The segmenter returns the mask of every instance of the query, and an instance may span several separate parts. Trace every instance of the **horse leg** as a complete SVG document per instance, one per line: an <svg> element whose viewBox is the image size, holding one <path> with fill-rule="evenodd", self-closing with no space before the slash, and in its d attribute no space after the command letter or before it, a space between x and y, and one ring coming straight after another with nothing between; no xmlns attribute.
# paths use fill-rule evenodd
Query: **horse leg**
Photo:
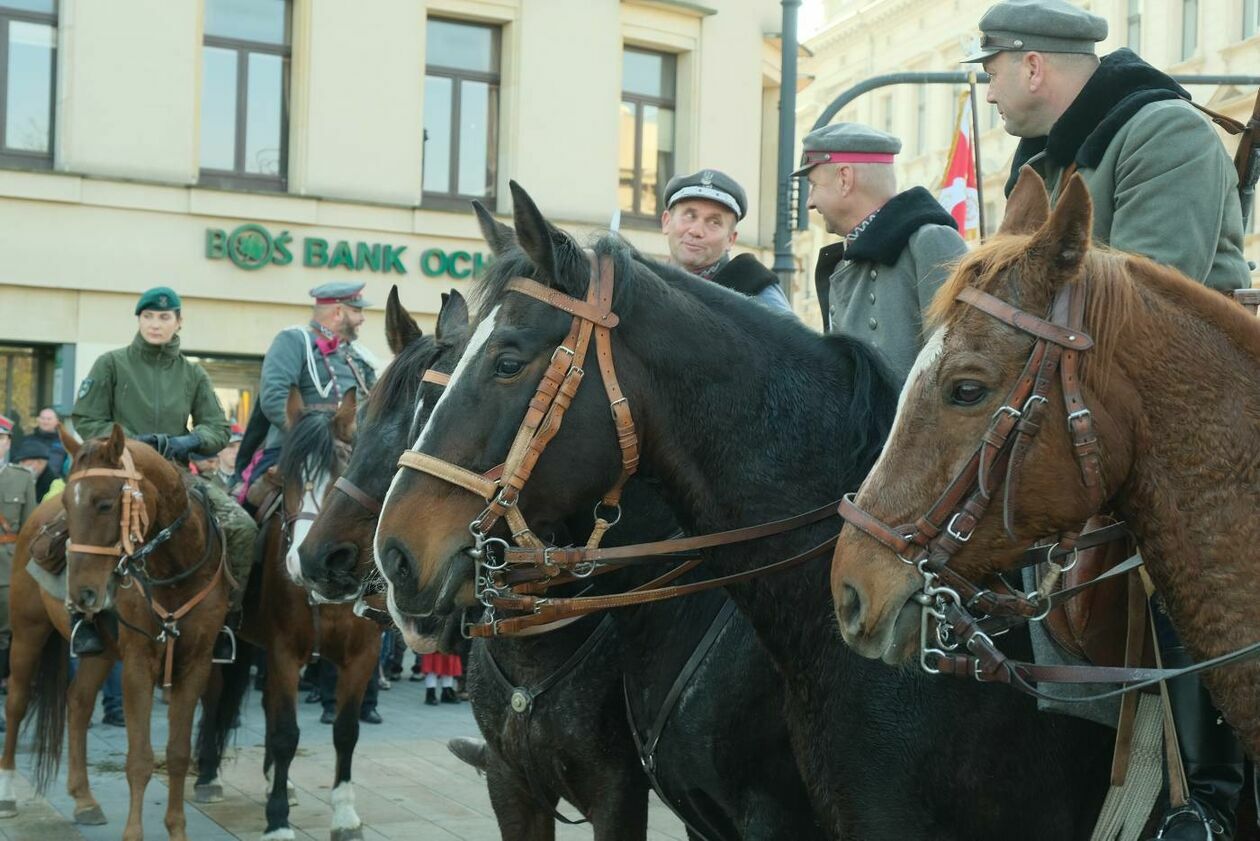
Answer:
<svg viewBox="0 0 1260 841"><path fill-rule="evenodd" d="M201 717L198 729L199 736L195 755L197 775L194 785L194 801L198 803L210 803L221 802L224 798L222 785L218 778L222 759L213 732L213 721L222 696L223 684L222 667L211 667L201 700Z"/></svg>
<svg viewBox="0 0 1260 841"><path fill-rule="evenodd" d="M276 651L274 645L267 651L267 670L264 702L266 717L266 749L271 758L271 786L265 809L267 825L262 841L285 841L296 838L288 820L289 813L288 776L291 763L296 753L300 732L297 722L296 709L299 661L284 651Z"/></svg>
<svg viewBox="0 0 1260 841"><path fill-rule="evenodd" d="M171 841L186 841L185 786L191 760L193 723L200 697L205 689L211 668L207 650L200 659L194 659L172 685L168 710L168 738L166 752L168 787L168 803L164 821Z"/></svg>
<svg viewBox="0 0 1260 841"><path fill-rule="evenodd" d="M528 781L517 775L507 767L505 762L492 751L487 751L487 787L503 841L555 841L555 820L538 802L531 792Z"/></svg>
<svg viewBox="0 0 1260 841"><path fill-rule="evenodd" d="M333 737L336 754L336 768L331 800L334 809L331 832L331 841L350 841L363 838L361 821L355 809L355 800L351 774L352 758L359 734L361 706L367 684L373 677L379 655L379 646L358 647L358 655L348 662L340 664L337 687L337 713L333 728Z"/></svg>
<svg viewBox="0 0 1260 841"><path fill-rule="evenodd" d="M610 775L606 778L608 784L601 786L598 800L594 805L590 819L594 835L594 841L644 841L647 835L648 819L648 787L639 768L631 768L628 774ZM638 775L638 779L629 779L630 774Z"/></svg>
<svg viewBox="0 0 1260 841"><path fill-rule="evenodd" d="M154 668L153 655L143 649L151 645L147 642L124 653L123 668L123 698L128 744L126 771L130 797L128 818L123 836L124 841L143 841L142 821L145 791L153 773L154 761L150 729L154 684Z"/></svg>
<svg viewBox="0 0 1260 841"><path fill-rule="evenodd" d="M15 771L15 757L19 735L31 696L33 677L49 634L54 633L53 624L44 616L38 625L30 626L15 612L14 619L15 631L11 642L10 659L10 673L6 703L6 726L3 755L0 759L0 818L15 817L17 813L14 783Z"/></svg>
<svg viewBox="0 0 1260 841"><path fill-rule="evenodd" d="M76 823L87 825L101 825L106 823L106 818L99 804L92 794L87 772L87 730L99 690L116 661L108 656L82 657L70 688L68 703L68 730L69 734L68 757L67 791L74 800L74 819Z"/></svg>

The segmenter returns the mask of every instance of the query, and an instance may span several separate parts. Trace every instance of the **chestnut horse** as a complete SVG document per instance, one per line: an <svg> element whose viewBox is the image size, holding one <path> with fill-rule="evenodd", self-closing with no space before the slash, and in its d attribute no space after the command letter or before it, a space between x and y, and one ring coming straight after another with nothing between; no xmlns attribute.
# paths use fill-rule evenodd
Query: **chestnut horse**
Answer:
<svg viewBox="0 0 1260 841"><path fill-rule="evenodd" d="M922 516L971 454L1028 358L1034 338L976 309L955 303L961 289L975 287L1032 314L1045 313L1064 284L1085 284L1085 329L1096 345L1081 353L1084 406L1092 413L1100 458L1103 507L1128 523L1188 650L1203 661L1260 639L1260 611L1253 556L1260 532L1260 324L1239 306L1173 270L1141 257L1090 245L1092 203L1080 177L1073 178L1052 213L1041 180L1026 170L1012 195L999 236L964 259L932 304L935 327L908 380L888 446L856 497L856 506L885 523L911 523ZM948 568L976 583L993 571L1011 568L1026 547L1050 534L1078 530L1095 511L1072 448L1061 385L1056 374L1038 435L1028 448L1018 483L1003 506L1000 493ZM831 586L841 632L856 652L901 664L918 651L920 573L866 533L846 524L834 553ZM1252 658L1204 674L1204 683L1253 756L1260 756L1260 662ZM1004 532L1002 507L1007 508L1012 533Z"/></svg>
<svg viewBox="0 0 1260 841"><path fill-rule="evenodd" d="M256 575L260 584L249 588L241 636L265 650L267 667L263 702L266 715L265 765L271 787L266 804L267 827L263 839L294 839L289 822L289 771L300 737L296 714L299 671L314 653L337 666L337 714L332 729L336 760L331 798L333 809L331 841L347 841L364 837L351 782L351 762L359 733L359 715L364 692L378 664L381 632L377 623L356 616L348 604L317 604L303 583L296 552L320 509L322 501L348 462L355 427L356 393L349 390L336 410L305 407L296 389L291 389L286 409L287 432L279 463L262 481L275 483L277 514L263 521L263 559Z"/></svg>
<svg viewBox="0 0 1260 841"><path fill-rule="evenodd" d="M105 817L91 792L86 773L86 732L98 689L116 659L121 658L128 743L126 774L130 790L130 808L123 838L130 841L141 839L144 794L155 767L149 727L155 686L170 684L167 751L168 799L165 822L171 840L187 839L183 789L190 764L193 715L211 674L213 644L226 612L228 583L222 567L223 538L193 480L146 445L127 440L117 424L108 437L79 444L63 432L63 444L76 461L65 492L44 502L20 532L14 557L10 595L13 636L4 753L0 763L0 812L15 814L13 782L18 734L29 703L36 703L36 784L42 791L56 774L68 712L70 735L68 790L74 799L77 822L102 824ZM65 601L44 590L26 569L32 538L64 508L69 533ZM108 650L101 656L82 659L73 682L68 681L68 602L101 624ZM110 614L118 616L118 635L108 631Z"/></svg>

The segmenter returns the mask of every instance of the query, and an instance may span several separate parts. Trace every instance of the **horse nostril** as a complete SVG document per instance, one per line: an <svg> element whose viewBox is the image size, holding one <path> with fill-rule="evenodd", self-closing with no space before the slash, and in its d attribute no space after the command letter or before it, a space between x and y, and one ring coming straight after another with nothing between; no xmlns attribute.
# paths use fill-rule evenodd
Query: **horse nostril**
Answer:
<svg viewBox="0 0 1260 841"><path fill-rule="evenodd" d="M411 576L411 566L410 561L403 549L396 545L392 545L385 550L383 571L388 579L396 586L408 581Z"/></svg>
<svg viewBox="0 0 1260 841"><path fill-rule="evenodd" d="M97 591L92 588L84 587L79 590L78 602L81 607L90 608L95 606L97 598Z"/></svg>
<svg viewBox="0 0 1260 841"><path fill-rule="evenodd" d="M328 554L325 565L330 570L346 572L352 571L357 562L358 550L355 545L342 545L335 548Z"/></svg>
<svg viewBox="0 0 1260 841"><path fill-rule="evenodd" d="M837 615L843 629L851 633L859 632L864 613L864 605L859 591L851 585L846 583L842 588L841 596L837 609Z"/></svg>

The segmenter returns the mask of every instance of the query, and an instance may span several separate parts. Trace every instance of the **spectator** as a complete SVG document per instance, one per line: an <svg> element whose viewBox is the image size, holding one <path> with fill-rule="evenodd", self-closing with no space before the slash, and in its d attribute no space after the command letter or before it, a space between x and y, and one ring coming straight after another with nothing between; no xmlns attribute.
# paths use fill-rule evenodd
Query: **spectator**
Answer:
<svg viewBox="0 0 1260 841"><path fill-rule="evenodd" d="M63 490L65 485L64 479L54 473L51 467L51 455L46 440L33 433L26 436L18 446L12 456L12 461L27 469L35 477L37 502L41 501L48 495L55 495Z"/></svg>

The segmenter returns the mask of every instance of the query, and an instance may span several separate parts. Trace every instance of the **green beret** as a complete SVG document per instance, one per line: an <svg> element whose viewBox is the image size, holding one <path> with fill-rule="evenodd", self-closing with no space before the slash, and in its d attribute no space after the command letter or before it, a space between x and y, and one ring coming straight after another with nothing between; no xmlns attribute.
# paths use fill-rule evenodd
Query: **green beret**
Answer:
<svg viewBox="0 0 1260 841"><path fill-rule="evenodd" d="M664 201L667 209L677 202L688 199L705 199L722 205L734 212L738 219L743 219L747 211L747 199L744 189L732 178L719 170L705 169L692 174L675 176L667 183L664 193Z"/></svg>
<svg viewBox="0 0 1260 841"><path fill-rule="evenodd" d="M1082 9L1066 0L1004 0L989 9L978 23L982 34L979 51L961 63L982 62L999 52L1010 51L1095 54L1095 43L1107 38L1108 26L1106 19Z"/></svg>
<svg viewBox="0 0 1260 841"><path fill-rule="evenodd" d="M900 152L902 145L897 137L862 124L841 122L821 127L810 132L802 141L803 151L799 169L791 173L792 177L805 176L815 165L827 163L879 163L892 164L894 156Z"/></svg>
<svg viewBox="0 0 1260 841"><path fill-rule="evenodd" d="M139 315L143 310L167 311L178 310L182 308L182 302L177 293L169 287L162 286L149 289L140 296L135 308L135 315Z"/></svg>

